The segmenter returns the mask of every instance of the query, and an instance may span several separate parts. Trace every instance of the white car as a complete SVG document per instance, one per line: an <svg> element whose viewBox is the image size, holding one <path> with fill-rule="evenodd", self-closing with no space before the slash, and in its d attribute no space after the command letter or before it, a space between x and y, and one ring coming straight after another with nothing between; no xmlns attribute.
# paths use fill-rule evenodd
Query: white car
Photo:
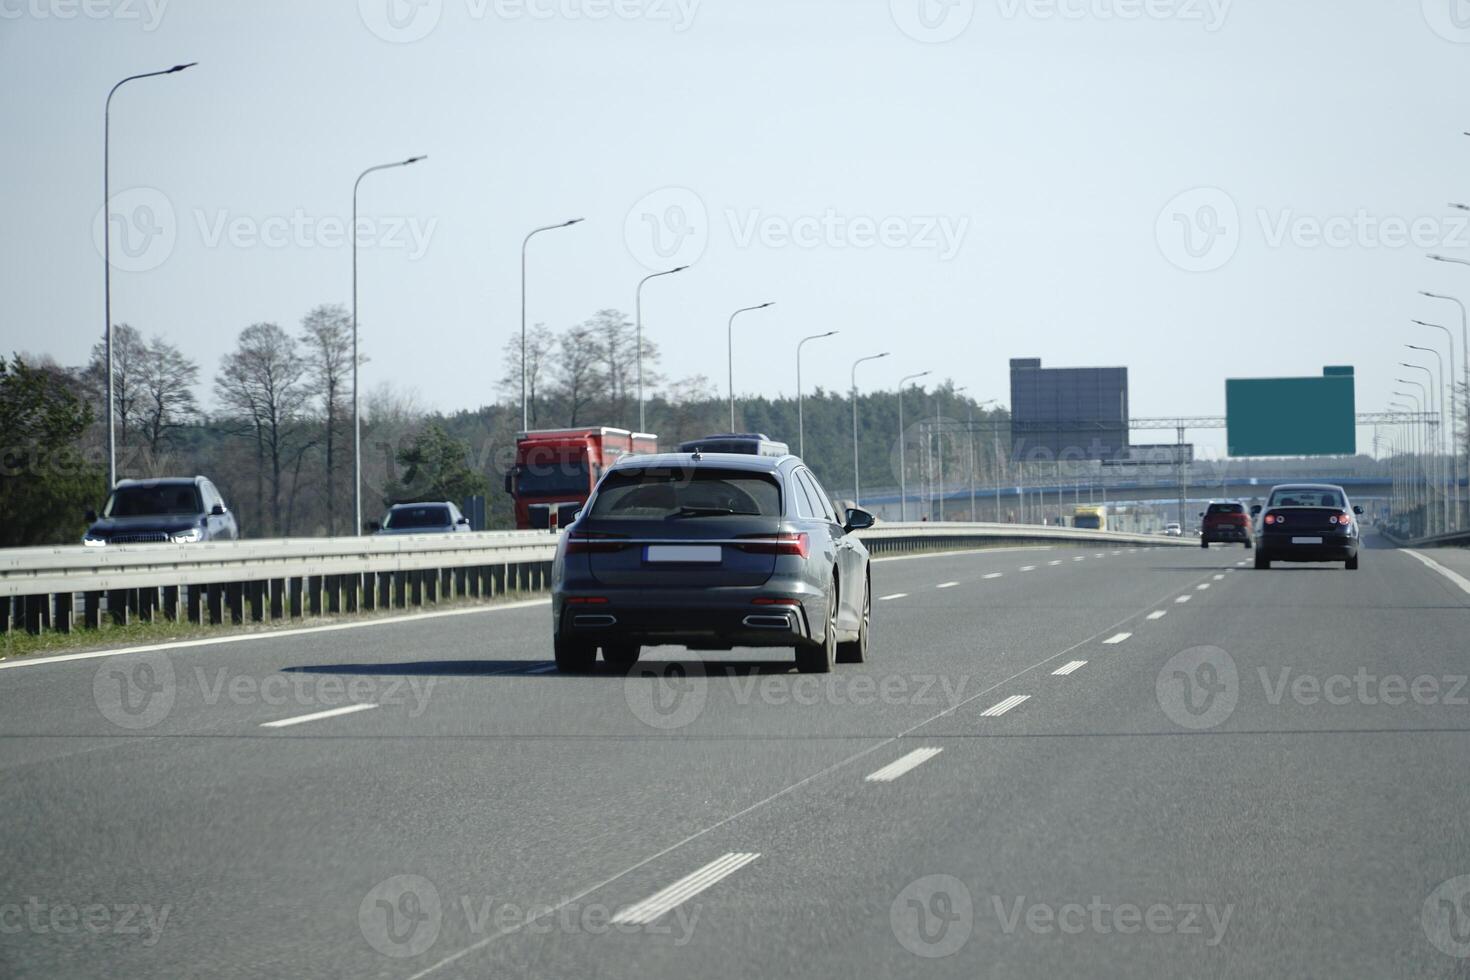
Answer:
<svg viewBox="0 0 1470 980"><path fill-rule="evenodd" d="M1182 536L1182 531L1181 524L1177 522L1170 522L1165 525L1163 533L1167 536Z"/></svg>

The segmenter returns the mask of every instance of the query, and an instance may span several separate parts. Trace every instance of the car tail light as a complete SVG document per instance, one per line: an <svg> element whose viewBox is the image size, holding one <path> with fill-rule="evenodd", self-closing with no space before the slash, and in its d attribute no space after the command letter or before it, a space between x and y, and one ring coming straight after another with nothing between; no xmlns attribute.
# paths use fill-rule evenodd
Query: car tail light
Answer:
<svg viewBox="0 0 1470 980"><path fill-rule="evenodd" d="M1285 517L1281 515L1267 514L1264 519L1264 523L1268 525L1273 524L1285 524Z"/></svg>
<svg viewBox="0 0 1470 980"><path fill-rule="evenodd" d="M805 532L785 532L774 536L762 535L753 535L740 539L741 543L735 546L748 553L786 555L792 555L805 559L809 554L809 535Z"/></svg>
<svg viewBox="0 0 1470 980"><path fill-rule="evenodd" d="M574 604L599 605L608 603L608 598L599 596L572 596L565 600L567 604Z"/></svg>
<svg viewBox="0 0 1470 980"><path fill-rule="evenodd" d="M799 606L801 602L797 599L789 598L758 597L752 600L753 605Z"/></svg>
<svg viewBox="0 0 1470 980"><path fill-rule="evenodd" d="M567 533L566 554L585 554L618 552L629 545L621 536L587 531L574 531Z"/></svg>
<svg viewBox="0 0 1470 980"><path fill-rule="evenodd" d="M1339 515L1334 515L1329 518L1329 522L1346 526L1351 524L1352 518L1350 514L1346 513L1343 513Z"/></svg>

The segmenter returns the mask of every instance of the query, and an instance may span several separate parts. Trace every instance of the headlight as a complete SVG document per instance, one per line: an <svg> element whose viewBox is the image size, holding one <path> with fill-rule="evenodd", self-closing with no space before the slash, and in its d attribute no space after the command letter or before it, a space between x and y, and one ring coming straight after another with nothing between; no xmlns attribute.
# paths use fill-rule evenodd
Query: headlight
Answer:
<svg viewBox="0 0 1470 980"><path fill-rule="evenodd" d="M171 539L173 543L192 543L200 541L204 535L201 528L195 527L190 529L172 534Z"/></svg>
<svg viewBox="0 0 1470 980"><path fill-rule="evenodd" d="M88 533L83 538L82 543L87 546L102 546L107 544L107 539L103 537L98 537Z"/></svg>

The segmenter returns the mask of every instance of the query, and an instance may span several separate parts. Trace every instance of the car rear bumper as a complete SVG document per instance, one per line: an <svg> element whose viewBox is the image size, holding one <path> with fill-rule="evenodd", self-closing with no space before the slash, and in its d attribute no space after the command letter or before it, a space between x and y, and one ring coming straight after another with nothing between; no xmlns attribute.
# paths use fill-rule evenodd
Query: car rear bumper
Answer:
<svg viewBox="0 0 1470 980"><path fill-rule="evenodd" d="M1304 535L1299 532L1295 537L1321 537L1321 544L1310 544L1294 543L1292 534L1264 534L1256 541L1263 560L1297 562L1342 561L1357 556L1359 543L1356 537L1326 533Z"/></svg>
<svg viewBox="0 0 1470 980"><path fill-rule="evenodd" d="M558 640L594 644L678 645L701 650L725 650L734 647L788 647L815 641L818 637L814 624L824 623L826 597L808 588L772 589L769 583L764 587L647 591L596 589L563 590L553 595L553 617ZM787 600L796 604L756 603L757 599ZM599 599L604 601L579 603L577 599Z"/></svg>
<svg viewBox="0 0 1470 980"><path fill-rule="evenodd" d="M1251 536L1247 527L1223 525L1215 527L1207 527L1203 529L1202 537L1207 542L1242 542L1251 540Z"/></svg>

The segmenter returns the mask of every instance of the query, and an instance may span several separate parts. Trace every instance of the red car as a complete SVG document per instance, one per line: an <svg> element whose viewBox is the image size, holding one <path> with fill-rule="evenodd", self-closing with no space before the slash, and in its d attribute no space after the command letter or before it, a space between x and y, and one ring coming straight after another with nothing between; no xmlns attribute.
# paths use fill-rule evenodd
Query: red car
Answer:
<svg viewBox="0 0 1470 980"><path fill-rule="evenodd" d="M1201 548L1208 548L1211 543L1242 543L1247 550L1253 547L1253 536L1251 516L1245 504L1239 501L1217 501L1210 503L1206 511L1201 514Z"/></svg>

